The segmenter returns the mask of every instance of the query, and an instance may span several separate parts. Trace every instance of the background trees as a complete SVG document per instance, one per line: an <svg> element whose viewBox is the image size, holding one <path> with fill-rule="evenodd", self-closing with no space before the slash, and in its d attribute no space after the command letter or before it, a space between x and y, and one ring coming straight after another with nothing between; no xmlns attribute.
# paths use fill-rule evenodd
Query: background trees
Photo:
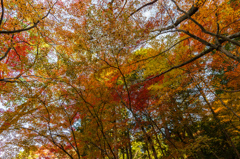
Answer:
<svg viewBox="0 0 240 159"><path fill-rule="evenodd" d="M208 0L160 1L156 0L152 1L41 1L37 2L25 1L2 1L1 27L2 41L0 88L1 94L1 136L7 139L1 143L2 154L11 158L21 150L17 157L28 156L37 157L80 158L217 158L240 158L239 151L239 81L239 23L240 5L238 1L228 0L216 1ZM9 149L14 144L15 153L8 154Z"/></svg>

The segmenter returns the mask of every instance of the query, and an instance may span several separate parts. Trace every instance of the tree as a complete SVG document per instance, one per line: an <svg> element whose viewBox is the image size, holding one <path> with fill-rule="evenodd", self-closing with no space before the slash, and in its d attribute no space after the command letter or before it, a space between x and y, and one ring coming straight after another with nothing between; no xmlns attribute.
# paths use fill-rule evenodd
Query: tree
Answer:
<svg viewBox="0 0 240 159"><path fill-rule="evenodd" d="M1 102L4 108L1 112L1 127L0 134L6 138L12 136L11 140L2 144L1 149L7 151L11 145L15 145L16 153L20 151L19 156L36 155L45 157L49 155L61 158L126 158L130 159L135 158L225 158L230 155L234 158L240 158L239 151L239 101L238 97L239 87L239 25L240 2L233 0L223 0L219 1L207 0L193 0L113 1L59 1L2 1L1 28L3 53L0 59L1 69L0 80Z"/></svg>

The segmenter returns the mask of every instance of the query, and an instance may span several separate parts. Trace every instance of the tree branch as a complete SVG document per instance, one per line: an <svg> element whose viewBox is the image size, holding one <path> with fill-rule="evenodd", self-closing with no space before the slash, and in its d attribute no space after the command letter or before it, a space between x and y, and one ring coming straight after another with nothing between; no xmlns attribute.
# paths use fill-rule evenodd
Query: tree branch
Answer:
<svg viewBox="0 0 240 159"><path fill-rule="evenodd" d="M146 81L156 78L164 74L169 72L174 69L179 68L192 62L207 54L215 49L214 47L210 47L210 48L204 51L191 59L176 66L172 67L169 69L157 75L147 79L142 82ZM231 39L235 38L240 37L240 32L234 34L227 36L227 37ZM226 41L222 39L220 41L219 39L219 44L221 44ZM239 58L237 56L237 62ZM220 47L219 49L221 49Z"/></svg>
<svg viewBox="0 0 240 159"><path fill-rule="evenodd" d="M37 26L40 22L40 21L45 19L50 13L55 4L59 1L57 0L49 10L48 13L39 20L36 22L34 22L34 24L32 26L25 28L17 30L10 31L2 30L1 29L0 34L8 34L19 33L25 31L27 31L33 28L37 27ZM3 0L0 1L2 2Z"/></svg>
<svg viewBox="0 0 240 159"><path fill-rule="evenodd" d="M1 25L3 20L4 14L4 7L3 0L1 0L2 13L1 16L0 23L0 27Z"/></svg>
<svg viewBox="0 0 240 159"><path fill-rule="evenodd" d="M4 59L6 56L7 58L7 56L11 49L11 47L9 48L8 49L5 53L0 59L0 61Z"/></svg>
<svg viewBox="0 0 240 159"><path fill-rule="evenodd" d="M1 31L0 30L0 34L8 34L19 33L25 31L27 31L31 29L36 27L40 21L35 22L37 23L33 23L35 24L30 27L22 29L10 31L3 31L5 30Z"/></svg>
<svg viewBox="0 0 240 159"><path fill-rule="evenodd" d="M174 66L167 70L157 75L152 77L145 80L143 81L147 81L161 76L162 75L167 73L173 70L174 69L179 68L188 64L196 60L205 55L214 50L214 48L210 48L206 50L194 57L189 60L178 65Z"/></svg>
<svg viewBox="0 0 240 159"><path fill-rule="evenodd" d="M129 17L130 17L145 7L146 7L153 4L157 2L159 0L154 0L154 1L147 3L139 8L135 11L131 13Z"/></svg>
<svg viewBox="0 0 240 159"><path fill-rule="evenodd" d="M189 19L197 25L204 33L220 38L225 39L223 40L228 41L236 45L240 46L240 43L225 36L218 34L212 33L208 31L199 23L194 19L189 16L185 11L181 9L177 3L173 0L172 0L175 4L178 10L182 12L183 13L188 16L188 20Z"/></svg>
<svg viewBox="0 0 240 159"><path fill-rule="evenodd" d="M197 12L199 8L194 4L195 5L191 5L193 6L188 10L189 11L185 13L187 14L185 14L176 20L175 23L167 27L159 29L158 31L161 32L163 31L172 29L176 27L182 22L187 19L188 19L189 16L191 16Z"/></svg>
<svg viewBox="0 0 240 159"><path fill-rule="evenodd" d="M173 48L180 43L190 38L191 37L186 37L188 38L185 38L177 42L171 46L167 49L163 51L162 51L156 55L149 57L148 57L144 59L138 60L130 64L131 65L135 64L142 61L148 60L153 58L157 58L156 57L161 55L162 54L166 53L167 52Z"/></svg>

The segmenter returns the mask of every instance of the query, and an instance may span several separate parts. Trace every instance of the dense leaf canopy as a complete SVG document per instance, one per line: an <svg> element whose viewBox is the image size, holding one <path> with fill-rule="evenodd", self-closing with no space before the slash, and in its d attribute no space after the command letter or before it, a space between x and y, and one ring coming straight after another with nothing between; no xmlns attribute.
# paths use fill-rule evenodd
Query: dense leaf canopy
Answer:
<svg viewBox="0 0 240 159"><path fill-rule="evenodd" d="M105 0L1 0L0 35L0 158L63 158L80 159L84 158L95 159L134 159L147 158L151 159L170 158L203 158L216 159L227 158L240 159L240 18L240 1L234 0Z"/></svg>

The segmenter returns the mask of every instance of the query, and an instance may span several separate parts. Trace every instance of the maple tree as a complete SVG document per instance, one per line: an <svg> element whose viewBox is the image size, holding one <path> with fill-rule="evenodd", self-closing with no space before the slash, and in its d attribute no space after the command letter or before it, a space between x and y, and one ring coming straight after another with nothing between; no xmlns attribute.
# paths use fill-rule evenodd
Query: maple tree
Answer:
<svg viewBox="0 0 240 159"><path fill-rule="evenodd" d="M0 156L8 156L12 158L35 157L50 158L112 158L117 159L150 158L230 158L240 158L239 126L240 112L239 101L240 23L240 3L236 0L162 0L142 1L112 0L92 1L88 0L54 1L50 0L34 1L1 0L1 24L0 83L1 103L0 118L1 122L0 129L1 138L5 138L0 144Z"/></svg>

